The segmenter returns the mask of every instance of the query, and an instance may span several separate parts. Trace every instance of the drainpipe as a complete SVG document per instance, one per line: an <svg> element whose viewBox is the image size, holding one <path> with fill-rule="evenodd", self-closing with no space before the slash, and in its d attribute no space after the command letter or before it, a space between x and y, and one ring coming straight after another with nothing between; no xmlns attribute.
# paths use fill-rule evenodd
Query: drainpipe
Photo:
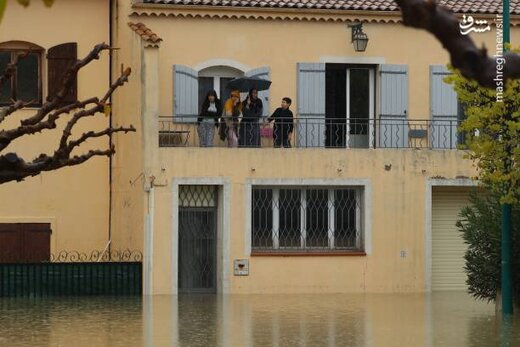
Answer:
<svg viewBox="0 0 520 347"><path fill-rule="evenodd" d="M149 295L153 294L153 280L154 236L154 187L159 185L155 178L154 173L158 166L158 144L159 84L159 44L142 40L141 50L141 96L142 108L141 121L143 162L143 166L145 201L147 207L143 212L145 213L144 260L143 266L144 274L144 295Z"/></svg>
<svg viewBox="0 0 520 347"><path fill-rule="evenodd" d="M107 244L103 252L108 251L109 256L111 253L112 231L112 217L113 187L113 160L112 155L109 158L109 196L108 231L108 239ZM109 46L112 47L114 41L113 37L114 33L113 28L113 16L115 13L117 17L117 11L114 11L114 7L116 6L116 0L109 0ZM114 60L111 52L109 55L109 88L112 84L113 80L112 72L113 74L113 66ZM109 117L109 127L111 128L113 124L112 108L111 107ZM109 148L112 148L113 143L113 139L112 134L109 134Z"/></svg>
<svg viewBox="0 0 520 347"><path fill-rule="evenodd" d="M145 222L144 259L143 267L144 275L143 295L152 295L153 291L153 252L154 220L154 191L153 180L153 175L150 179L150 185L144 188L147 195L147 212Z"/></svg>

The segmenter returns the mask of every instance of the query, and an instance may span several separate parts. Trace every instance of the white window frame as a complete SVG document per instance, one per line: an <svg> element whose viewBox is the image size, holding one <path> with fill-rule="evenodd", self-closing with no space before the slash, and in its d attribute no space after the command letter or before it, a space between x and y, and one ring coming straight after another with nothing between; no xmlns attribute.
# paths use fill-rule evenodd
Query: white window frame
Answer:
<svg viewBox="0 0 520 347"><path fill-rule="evenodd" d="M26 108L37 108L44 103L47 90L47 59L45 59L47 52L44 48L31 42L23 41L7 41L3 42L0 42L0 51L10 53L11 55L11 63L13 58L13 54L18 54L24 52L34 53L38 55L38 70L37 74L38 86L38 100L34 103L29 104ZM11 77L4 83L11 83ZM3 105L5 106L10 104L10 103Z"/></svg>
<svg viewBox="0 0 520 347"><path fill-rule="evenodd" d="M375 73L376 67L372 66L363 67L361 66L354 66L350 67L347 67L346 74L346 116L348 127L347 125L346 138L346 145L349 149L350 137L350 120L351 116L350 111L350 71L353 69L369 69L369 112L368 119L369 129L368 127L369 144L368 148L374 148L374 133L373 129L375 117Z"/></svg>
<svg viewBox="0 0 520 347"><path fill-rule="evenodd" d="M219 97L221 96L221 92L220 79L223 78L236 78L244 75L244 71L241 71L233 67L223 66L211 66L205 68L199 72L198 77L206 77L213 78L213 88L216 92Z"/></svg>
<svg viewBox="0 0 520 347"><path fill-rule="evenodd" d="M252 193L253 187L266 189L279 188L288 188L292 189L310 187L318 189L328 189L355 188L361 195L356 195L356 199L359 199L359 208L356 215L357 230L363 227L363 235L357 235L356 239L363 244L363 252L367 255L372 254L372 240L371 219L372 191L371 184L369 179L247 179L245 186L245 211L246 209L245 228L246 232L245 239L245 253L250 256L252 252ZM301 222L302 245L304 241L303 236L306 236L306 231L304 218L304 214L301 214ZM276 249L273 241L273 252L280 251L279 246ZM309 249L298 249L297 251L305 252ZM273 216L278 215L273 208ZM302 201L301 208L306 208ZM361 244L356 244L360 249ZM329 192L329 204L331 203ZM273 222L273 230L276 228ZM274 189L273 191L273 202L274 200ZM333 218L330 214L328 218ZM331 248L331 242L328 247ZM348 249L344 252L350 252Z"/></svg>

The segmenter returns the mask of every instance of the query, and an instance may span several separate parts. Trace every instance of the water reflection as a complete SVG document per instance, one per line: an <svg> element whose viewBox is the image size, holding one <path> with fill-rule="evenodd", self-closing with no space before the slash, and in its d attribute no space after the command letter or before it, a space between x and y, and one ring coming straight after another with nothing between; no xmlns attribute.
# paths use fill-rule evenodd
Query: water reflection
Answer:
<svg viewBox="0 0 520 347"><path fill-rule="evenodd" d="M82 298L54 298L50 299L0 298L0 346L10 347L27 346L142 346L142 300L138 298L98 298L94 299Z"/></svg>
<svg viewBox="0 0 520 347"><path fill-rule="evenodd" d="M520 320L516 318L511 323L509 344L500 341L501 323L494 315L494 305L476 302L463 292L426 294L272 295L242 295L210 296L206 295L164 296L148 298L71 298L29 299L0 299L0 346L181 346L342 346L389 346L424 346L428 347L445 346L520 346Z"/></svg>

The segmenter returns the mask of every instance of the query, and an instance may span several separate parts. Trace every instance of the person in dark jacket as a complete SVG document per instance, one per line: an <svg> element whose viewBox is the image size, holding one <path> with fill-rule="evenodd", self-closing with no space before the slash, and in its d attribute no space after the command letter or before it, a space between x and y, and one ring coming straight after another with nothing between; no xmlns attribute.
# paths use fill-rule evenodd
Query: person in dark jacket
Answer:
<svg viewBox="0 0 520 347"><path fill-rule="evenodd" d="M216 92L213 90L208 92L201 106L201 111L198 118L198 127L199 143L200 147L213 147L213 142L215 127L219 126L218 125L218 120L222 114L222 105L220 101L217 96Z"/></svg>
<svg viewBox="0 0 520 347"><path fill-rule="evenodd" d="M262 100L258 98L258 90L254 89L251 89L247 97L242 103L242 119L240 123L239 134L239 146L244 147L260 147L260 126L259 122L262 116L263 110L263 105Z"/></svg>
<svg viewBox="0 0 520 347"><path fill-rule="evenodd" d="M275 111L268 119L269 122L274 121L274 127L273 131L274 141L274 147L283 147L287 148L291 147L290 138L293 131L293 113L289 108L292 102L291 98L285 97L282 100L281 107L276 109Z"/></svg>

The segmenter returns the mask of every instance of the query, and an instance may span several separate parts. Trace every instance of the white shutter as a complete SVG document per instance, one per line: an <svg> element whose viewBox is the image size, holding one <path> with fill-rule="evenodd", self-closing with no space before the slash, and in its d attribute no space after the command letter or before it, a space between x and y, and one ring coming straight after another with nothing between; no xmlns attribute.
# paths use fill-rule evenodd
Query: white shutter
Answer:
<svg viewBox="0 0 520 347"><path fill-rule="evenodd" d="M463 207L469 205L468 192L468 188L442 188L438 189L434 188L432 195L432 291L445 290L467 290L466 280L467 276L464 270L465 261L464 257L467 247L463 240L462 235L455 224L459 218L459 213Z"/></svg>
<svg viewBox="0 0 520 347"><path fill-rule="evenodd" d="M298 120L296 128L297 147L324 147L325 143L325 132L326 128L325 121L325 92L325 63L297 63L297 86Z"/></svg>
<svg viewBox="0 0 520 347"><path fill-rule="evenodd" d="M407 147L408 141L408 125L407 120L408 98L408 69L407 65L400 65L386 64L380 66L380 83L381 89L380 98L380 119L378 133L378 141L379 147L388 148L400 148Z"/></svg>
<svg viewBox="0 0 520 347"><path fill-rule="evenodd" d="M245 76L249 77L253 77L261 79L270 80L270 67L261 67L259 68L250 70L245 73ZM270 115L269 96L269 89L264 91L259 91L258 94L259 98L262 100L263 106L263 112L262 116L267 117Z"/></svg>
<svg viewBox="0 0 520 347"><path fill-rule="evenodd" d="M444 77L451 74L445 65L430 65L430 100L431 118L430 141L432 148L456 148L457 142L457 132L458 108L457 95L452 86L443 81Z"/></svg>
<svg viewBox="0 0 520 347"><path fill-rule="evenodd" d="M175 118L180 117L175 121L184 122L194 122L197 120L198 112L198 72L186 66L180 65L173 65L173 79L174 83L173 87L174 93L174 114Z"/></svg>

